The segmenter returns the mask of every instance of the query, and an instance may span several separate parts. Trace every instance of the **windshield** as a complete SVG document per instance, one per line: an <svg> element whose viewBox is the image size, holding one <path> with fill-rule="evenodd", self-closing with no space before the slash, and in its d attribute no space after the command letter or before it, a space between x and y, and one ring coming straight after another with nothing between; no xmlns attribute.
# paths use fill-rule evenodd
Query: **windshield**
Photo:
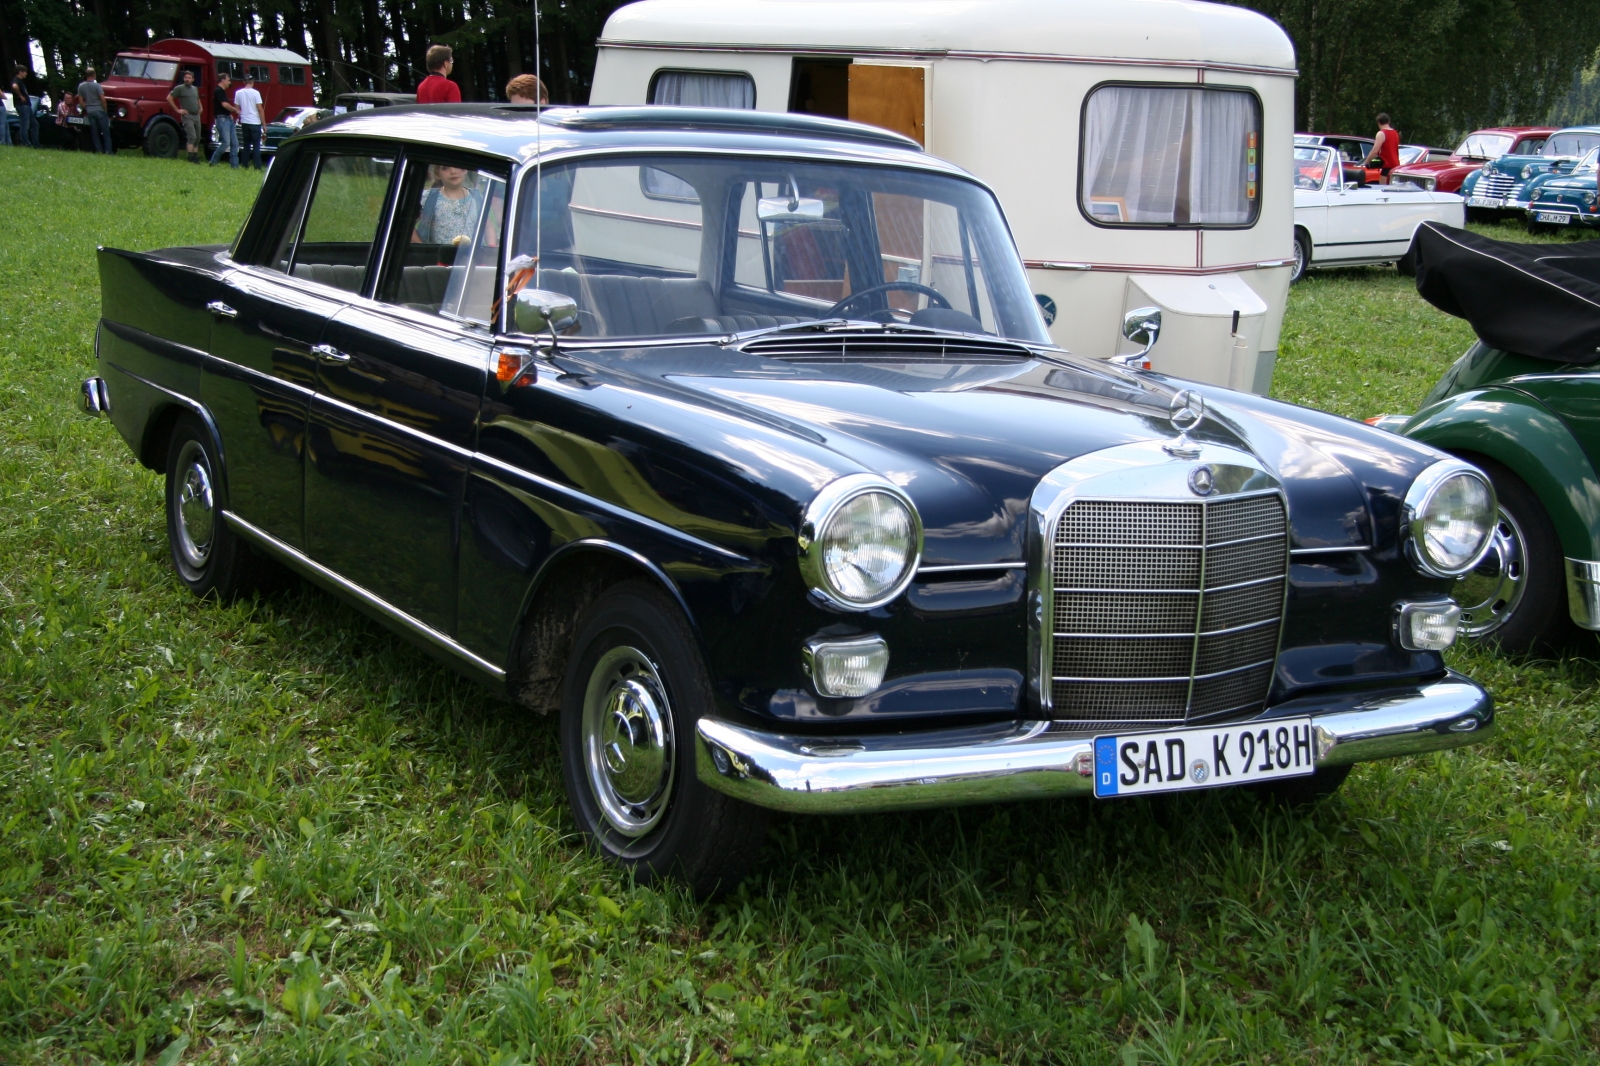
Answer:
<svg viewBox="0 0 1600 1066"><path fill-rule="evenodd" d="M1545 144L1540 154L1547 157L1561 156L1572 157L1584 156L1590 149L1600 145L1600 133L1571 133L1563 132L1552 135Z"/></svg>
<svg viewBox="0 0 1600 1066"><path fill-rule="evenodd" d="M1329 169L1332 156L1329 150L1319 147L1296 147L1294 151L1294 188L1301 190L1315 191L1321 189Z"/></svg>
<svg viewBox="0 0 1600 1066"><path fill-rule="evenodd" d="M760 158L646 156L602 158L544 167L542 196L533 170L525 177L513 254L538 257L538 286L577 300L580 336L603 337L728 333L833 318L899 323L1050 343L1014 245L993 196L972 182L947 176L881 167Z"/></svg>
<svg viewBox="0 0 1600 1066"><path fill-rule="evenodd" d="M1509 152L1513 139L1510 135L1485 133L1472 133L1458 147L1455 152L1457 156L1485 159L1497 158Z"/></svg>
<svg viewBox="0 0 1600 1066"><path fill-rule="evenodd" d="M125 56L118 56L114 62L111 75L113 77L153 80L167 82L173 81L177 75L178 63L174 61Z"/></svg>

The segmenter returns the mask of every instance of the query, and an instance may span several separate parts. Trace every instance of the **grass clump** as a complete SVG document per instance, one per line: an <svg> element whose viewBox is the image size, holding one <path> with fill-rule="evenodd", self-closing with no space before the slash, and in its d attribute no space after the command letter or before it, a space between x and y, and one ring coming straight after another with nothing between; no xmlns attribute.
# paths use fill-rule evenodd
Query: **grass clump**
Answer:
<svg viewBox="0 0 1600 1066"><path fill-rule="evenodd" d="M868 817L779 819L752 880L716 906L630 884L577 847L560 793L554 727L496 702L325 595L305 588L228 606L193 601L169 572L157 477L139 467L108 425L75 413L75 386L92 369L96 243L140 248L230 240L257 187L247 174L144 159L0 151L10 224L0 236L0 825L0 1062L467 1063L1284 1063L1594 1061L1600 1038L1600 941L1594 756L1600 709L1594 660L1523 662L1463 651L1455 663L1496 691L1505 731L1490 745L1357 769L1342 794L1305 817L1275 812L1231 791L1115 804L1059 802ZM1393 272L1362 270L1314 276L1291 293L1279 394L1356 416L1409 408L1469 339L1460 325L1424 307Z"/></svg>

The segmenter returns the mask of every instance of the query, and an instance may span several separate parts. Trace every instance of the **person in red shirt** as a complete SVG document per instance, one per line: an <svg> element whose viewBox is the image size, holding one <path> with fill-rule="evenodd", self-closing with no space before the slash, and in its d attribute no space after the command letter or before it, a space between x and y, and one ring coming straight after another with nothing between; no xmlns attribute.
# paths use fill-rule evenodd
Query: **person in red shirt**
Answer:
<svg viewBox="0 0 1600 1066"><path fill-rule="evenodd" d="M1379 127L1373 147L1362 166L1370 166L1375 159L1380 169L1380 184L1390 184L1390 173L1399 163L1400 133L1392 127L1390 116L1386 113L1380 113L1375 117Z"/></svg>
<svg viewBox="0 0 1600 1066"><path fill-rule="evenodd" d="M436 44L427 49L426 61L430 74L419 84L416 95L418 104L449 103L460 103L462 98L459 87L447 78L453 67L453 52L449 46Z"/></svg>

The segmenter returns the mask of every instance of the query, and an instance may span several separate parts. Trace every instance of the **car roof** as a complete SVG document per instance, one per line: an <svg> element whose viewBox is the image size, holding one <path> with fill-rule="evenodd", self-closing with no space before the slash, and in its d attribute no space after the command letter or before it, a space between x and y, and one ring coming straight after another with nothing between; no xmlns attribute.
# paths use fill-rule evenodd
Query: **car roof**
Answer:
<svg viewBox="0 0 1600 1066"><path fill-rule="evenodd" d="M958 166L926 155L915 141L888 130L819 116L726 109L659 106L548 107L502 104L465 104L457 105L401 105L349 113L318 124L314 131L296 138L303 143L344 136L372 137L494 155L516 162L531 160L536 154L585 149L693 150L702 149L748 152L800 152L808 155L898 163L967 176Z"/></svg>

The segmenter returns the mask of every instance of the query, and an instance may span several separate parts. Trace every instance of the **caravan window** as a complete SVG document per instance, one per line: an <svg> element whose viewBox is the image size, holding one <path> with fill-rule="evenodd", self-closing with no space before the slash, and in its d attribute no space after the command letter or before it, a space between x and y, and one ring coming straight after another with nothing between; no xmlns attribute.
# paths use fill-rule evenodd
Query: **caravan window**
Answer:
<svg viewBox="0 0 1600 1066"><path fill-rule="evenodd" d="M1104 85L1091 92L1084 106L1079 195L1081 211L1094 223L1111 226L1236 227L1253 225L1259 212L1259 177L1261 106L1257 97L1249 91L1184 86Z"/></svg>
<svg viewBox="0 0 1600 1066"><path fill-rule="evenodd" d="M686 70L658 70L652 78L649 93L650 104L747 109L755 109L755 85L750 75L743 72L729 72Z"/></svg>

